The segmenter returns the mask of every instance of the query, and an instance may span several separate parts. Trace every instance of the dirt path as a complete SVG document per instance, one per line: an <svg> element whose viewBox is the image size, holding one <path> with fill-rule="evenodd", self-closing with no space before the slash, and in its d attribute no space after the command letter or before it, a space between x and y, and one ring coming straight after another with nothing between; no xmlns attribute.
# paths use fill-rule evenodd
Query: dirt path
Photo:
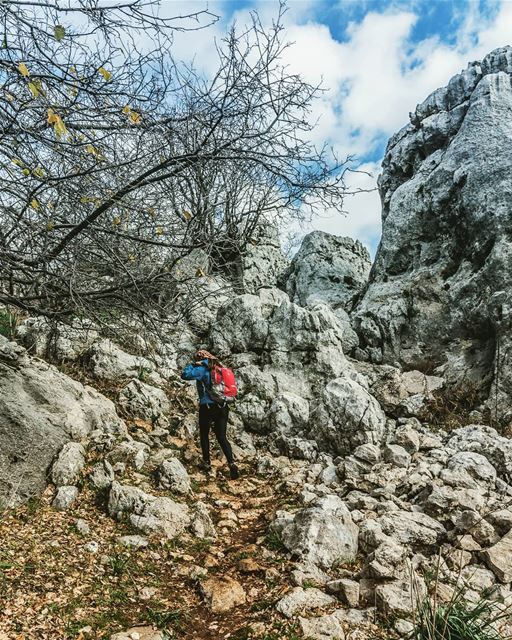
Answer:
<svg viewBox="0 0 512 640"><path fill-rule="evenodd" d="M42 498L5 515L0 524L0 640L108 639L112 633L140 624L151 624L168 632L171 638L211 640L226 638L241 640L252 637L263 637L267 640L296 637L292 626L275 613L274 604L288 587L290 567L276 540L268 535L268 524L276 509L294 500L294 496L276 488L274 479L257 476L253 467L247 464L241 466L242 477L236 481L228 480L220 463L215 460L213 477L207 479L189 463L194 492L191 501L201 501L208 505L218 533L217 539L210 543L186 533L173 542L152 538L146 548L126 548L119 544L119 536L136 533L128 524L112 521L85 482L76 505L66 512L56 512L50 505L54 490L50 487ZM201 582L229 575L241 585L246 595L246 603L223 613L213 613L202 595ZM77 529L77 519L84 520L91 531L81 534Z"/></svg>

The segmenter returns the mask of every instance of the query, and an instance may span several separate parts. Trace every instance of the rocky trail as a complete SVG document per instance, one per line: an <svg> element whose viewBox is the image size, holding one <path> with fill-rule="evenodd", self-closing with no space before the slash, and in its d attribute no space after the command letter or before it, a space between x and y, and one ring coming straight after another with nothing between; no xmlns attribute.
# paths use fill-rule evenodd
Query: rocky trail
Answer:
<svg viewBox="0 0 512 640"><path fill-rule="evenodd" d="M221 638L243 639L259 637L268 639L297 638L297 623L278 613L274 606L288 592L294 566L279 538L268 529L277 509L298 507L297 487L258 469L253 460L242 463L240 480L230 481L218 450L210 476L198 470L199 453L193 444L169 436L169 444L187 458L191 490L185 500L192 505L200 501L211 512L214 538L202 538L186 533L170 541L155 535L143 536L127 522L115 522L106 511L106 505L85 479L97 462L97 454L88 459L83 471L80 496L68 510L56 510L52 504L56 489L50 485L43 495L8 513L0 521L0 611L0 639L35 640L62 638L130 640L134 638L157 640L164 638L215 640ZM150 477L132 471L125 480L147 487ZM332 602L323 602L319 609L332 609ZM163 495L173 494L152 487L153 493Z"/></svg>

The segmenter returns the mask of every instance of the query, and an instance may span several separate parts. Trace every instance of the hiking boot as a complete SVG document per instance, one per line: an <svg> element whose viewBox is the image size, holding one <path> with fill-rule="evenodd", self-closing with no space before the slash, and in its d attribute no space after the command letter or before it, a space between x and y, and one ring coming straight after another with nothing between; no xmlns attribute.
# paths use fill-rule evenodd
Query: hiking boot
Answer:
<svg viewBox="0 0 512 640"><path fill-rule="evenodd" d="M234 480L239 478L239 472L238 468L236 464L231 464L229 468L230 468L230 477L233 481Z"/></svg>
<svg viewBox="0 0 512 640"><path fill-rule="evenodd" d="M211 473L212 467L211 468L211 463L208 461L204 461L203 459L198 465L199 470L203 471L207 474Z"/></svg>

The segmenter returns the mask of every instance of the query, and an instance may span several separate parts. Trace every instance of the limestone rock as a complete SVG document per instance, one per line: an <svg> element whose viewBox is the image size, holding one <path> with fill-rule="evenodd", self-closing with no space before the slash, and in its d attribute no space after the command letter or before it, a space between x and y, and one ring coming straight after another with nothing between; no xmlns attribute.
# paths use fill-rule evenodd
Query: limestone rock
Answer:
<svg viewBox="0 0 512 640"><path fill-rule="evenodd" d="M244 292L254 294L262 287L275 287L289 264L282 252L278 230L271 225L261 225L252 242L248 244L242 259L242 284Z"/></svg>
<svg viewBox="0 0 512 640"><path fill-rule="evenodd" d="M78 481L81 472L85 464L85 452L84 447L79 443L71 442L64 445L59 454L57 459L52 467L51 476L52 481L56 486L75 485Z"/></svg>
<svg viewBox="0 0 512 640"><path fill-rule="evenodd" d="M77 486L59 486L56 494L53 500L52 505L55 509L62 511L66 510L71 507L77 498L79 492Z"/></svg>
<svg viewBox="0 0 512 640"><path fill-rule="evenodd" d="M139 626L137 627L133 627L125 631L111 635L109 640L165 640L165 634L151 626Z"/></svg>
<svg viewBox="0 0 512 640"><path fill-rule="evenodd" d="M509 210L512 205L509 174L503 169L512 163L512 128L510 124L512 101L510 46L492 52L480 62L471 62L466 70L452 78L446 87L437 90L415 109L410 123L390 139L383 162L379 186L382 204L383 234L371 273L369 286L355 313L354 322L360 338L362 350L372 361L404 365L409 369L433 367L452 384L476 387L484 397L490 392L495 403L494 386L490 388L495 371L499 371L497 385L498 419L507 422L512 416L511 320L512 278Z"/></svg>
<svg viewBox="0 0 512 640"><path fill-rule="evenodd" d="M502 537L500 541L488 549L483 552L483 557L487 565L501 582L505 584L512 582L512 530L509 533Z"/></svg>
<svg viewBox="0 0 512 640"><path fill-rule="evenodd" d="M290 619L299 612L307 610L322 608L336 602L335 598L323 592L316 588L303 589L302 587L295 587L289 592L277 603L276 608L278 611Z"/></svg>
<svg viewBox="0 0 512 640"><path fill-rule="evenodd" d="M111 381L134 378L144 382L158 386L163 385L164 381L160 375L156 370L155 364L145 357L127 353L114 343L108 339L104 339L94 343L87 354L88 358L88 363L92 373L96 378L109 380Z"/></svg>
<svg viewBox="0 0 512 640"><path fill-rule="evenodd" d="M384 449L384 460L387 462L399 467L407 468L411 462L411 457L409 453L401 446L397 444L389 444Z"/></svg>
<svg viewBox="0 0 512 640"><path fill-rule="evenodd" d="M327 614L318 617L308 618L299 617L299 623L302 632L306 638L311 638L315 640L345 640L346 637L344 629L337 616L333 614Z"/></svg>
<svg viewBox="0 0 512 640"><path fill-rule="evenodd" d="M194 506L192 515L192 519L190 527L191 531L199 538L206 538L213 539L218 536L207 506L201 502L197 502Z"/></svg>
<svg viewBox="0 0 512 640"><path fill-rule="evenodd" d="M166 497L155 497L135 487L122 485L114 481L111 487L108 504L109 514L119 519L125 514L129 517L131 524L145 533L155 533L169 539L174 538L184 531L191 521L188 506L176 502Z"/></svg>
<svg viewBox="0 0 512 640"><path fill-rule="evenodd" d="M208 607L213 613L224 613L238 606L245 604L246 600L246 594L241 584L231 577L227 575L223 576L215 576L206 580L201 583L200 587Z"/></svg>
<svg viewBox="0 0 512 640"><path fill-rule="evenodd" d="M39 493L44 489L49 468L57 454L68 441L84 439L95 430L105 433L126 433L126 425L117 415L113 403L90 387L86 387L61 373L54 367L28 355L24 348L0 336L0 442L0 500L6 507L18 504Z"/></svg>
<svg viewBox="0 0 512 640"><path fill-rule="evenodd" d="M377 609L387 615L402 617L409 617L417 607L418 602L426 593L424 582L415 576L413 589L410 581L397 581L378 585L375 590L375 600Z"/></svg>
<svg viewBox="0 0 512 640"><path fill-rule="evenodd" d="M125 410L130 417L142 419L152 424L165 426L168 422L166 417L170 410L170 404L165 392L161 389L145 383L138 379L132 379L127 385L123 387L119 393L118 400L119 405Z"/></svg>
<svg viewBox="0 0 512 640"><path fill-rule="evenodd" d="M114 480L115 474L111 464L106 459L101 462L99 462L94 465L90 474L89 475L89 481L94 489L97 491L103 491L109 488Z"/></svg>
<svg viewBox="0 0 512 640"><path fill-rule="evenodd" d="M158 474L159 482L162 487L167 488L172 492L183 494L187 494L191 492L191 485L190 478L187 471L181 462L176 458L171 458L163 461L158 470Z"/></svg>
<svg viewBox="0 0 512 640"><path fill-rule="evenodd" d="M340 498L334 495L328 495L323 498L318 499L313 506L300 510L293 516L280 512L272 526L281 538L285 546L294 554L311 563L319 566L324 569L330 568L333 564L354 561L358 546L358 527L352 520L349 510Z"/></svg>
<svg viewBox="0 0 512 640"><path fill-rule="evenodd" d="M286 281L286 289L292 301L304 306L320 302L328 304L335 309L339 307L350 312L356 298L367 283L371 265L368 252L359 241L346 237L335 236L321 231L314 231L305 237L299 250L292 260Z"/></svg>
<svg viewBox="0 0 512 640"><path fill-rule="evenodd" d="M43 317L29 317L22 321L16 329L16 339L22 343L30 353L52 362L72 361L76 360L90 348L99 335L93 323L87 320L75 319L71 325L66 325L62 323L52 322Z"/></svg>

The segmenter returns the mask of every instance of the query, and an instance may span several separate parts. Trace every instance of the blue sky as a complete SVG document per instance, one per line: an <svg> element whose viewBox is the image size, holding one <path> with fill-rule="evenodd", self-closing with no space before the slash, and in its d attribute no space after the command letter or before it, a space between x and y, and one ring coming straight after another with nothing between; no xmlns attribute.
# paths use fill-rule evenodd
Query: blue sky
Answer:
<svg viewBox="0 0 512 640"><path fill-rule="evenodd" d="M386 144L390 136L408 122L408 114L435 89L444 85L470 61L480 59L494 48L512 43L512 0L289 0L285 18L286 36L292 42L286 62L310 81L322 80L327 93L316 106L312 117L320 121L315 135L318 142L329 141L343 155L351 154L357 158L354 167L368 173L351 174L348 186L352 189L371 189L375 186ZM193 58L208 72L214 38L219 38L233 19L242 24L247 21L249 10L257 9L264 21L275 17L278 5L277 0L210 0L207 7L220 16L219 22L209 29L176 37L176 51L183 60ZM380 203L377 191L347 197L344 214L338 211L318 211L319 216L312 226L336 234L357 237L374 253L380 237ZM205 3L198 0L164 0L163 5L166 12L204 8Z"/></svg>

